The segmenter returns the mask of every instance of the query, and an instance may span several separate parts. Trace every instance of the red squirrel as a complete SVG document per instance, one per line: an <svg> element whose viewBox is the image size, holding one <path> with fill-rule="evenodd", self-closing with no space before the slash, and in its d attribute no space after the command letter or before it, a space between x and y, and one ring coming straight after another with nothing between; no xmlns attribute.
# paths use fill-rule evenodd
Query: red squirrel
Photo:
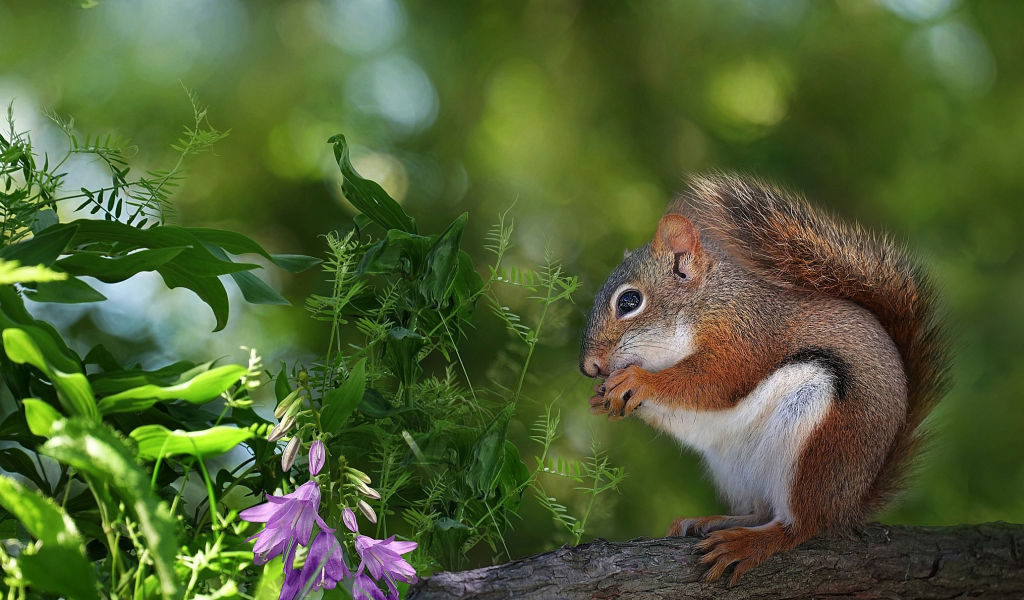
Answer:
<svg viewBox="0 0 1024 600"><path fill-rule="evenodd" d="M729 586L772 554L790 549L823 531L850 532L888 503L899 490L923 437L918 427L948 388L948 351L932 285L907 252L887 238L831 218L802 200L760 181L717 175L692 179L688 192L669 207L650 243L625 256L597 294L582 343L580 369L586 376L605 379L590 400L591 412L616 420L633 414L702 454L714 483L733 515L676 519L667 534L705 536L699 544L707 582L717 580L734 563Z"/></svg>

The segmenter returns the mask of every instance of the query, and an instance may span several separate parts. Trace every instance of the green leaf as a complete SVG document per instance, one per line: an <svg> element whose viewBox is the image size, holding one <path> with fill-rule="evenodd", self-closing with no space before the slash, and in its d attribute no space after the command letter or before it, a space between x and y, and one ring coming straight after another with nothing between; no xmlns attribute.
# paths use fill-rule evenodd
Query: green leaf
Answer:
<svg viewBox="0 0 1024 600"><path fill-rule="evenodd" d="M385 352L385 361L394 374L405 387L413 385L422 373L422 369L419 365L418 356L419 352L426 343L426 339L420 335L408 329L395 327L388 331L388 337Z"/></svg>
<svg viewBox="0 0 1024 600"><path fill-rule="evenodd" d="M385 229L396 229L413 234L417 233L416 221L405 213L401 206L386 193L380 185L373 181L362 178L355 170L349 158L349 148L344 136L340 134L332 137L327 142L333 144L335 157L343 176L342 191L346 199L357 209Z"/></svg>
<svg viewBox="0 0 1024 600"><path fill-rule="evenodd" d="M194 404L201 404L214 399L233 385L247 372L247 368L237 365L226 365L203 372L184 382L170 386L145 385L127 390L101 399L97 407L102 415L121 412L135 412L143 410L160 401L164 401L181 399Z"/></svg>
<svg viewBox="0 0 1024 600"><path fill-rule="evenodd" d="M0 258L0 285L8 285L16 283L62 281L68 279L68 274L56 271L42 265L26 266L22 267L18 261L7 261Z"/></svg>
<svg viewBox="0 0 1024 600"><path fill-rule="evenodd" d="M328 392L322 400L321 419L321 424L325 432L332 433L340 429L363 399L366 381L365 374L365 359L358 362L352 370L348 379L342 386Z"/></svg>
<svg viewBox="0 0 1024 600"><path fill-rule="evenodd" d="M278 402L282 401L286 397L293 392L287 376L287 368L285 363L281 360L281 369L275 380L275 395Z"/></svg>
<svg viewBox="0 0 1024 600"><path fill-rule="evenodd" d="M72 519L51 500L38 493L27 489L11 478L0 476L0 504L23 525L34 537L42 542L42 547L36 555L21 554L19 561L23 576L31 581L33 589L61 594L73 599L97 599L95 576L85 555L81 537Z"/></svg>
<svg viewBox="0 0 1024 600"><path fill-rule="evenodd" d="M367 388L364 393L363 398L357 409L364 415L373 419L382 419L418 409L414 407L408 406L392 407L378 391L371 388Z"/></svg>
<svg viewBox="0 0 1024 600"><path fill-rule="evenodd" d="M275 290L252 273L249 272L231 273L232 278L238 286L243 296L246 301L253 304L276 305L283 305L290 306L290 302L282 296Z"/></svg>
<svg viewBox="0 0 1024 600"><path fill-rule="evenodd" d="M510 404L503 409L492 423L488 425L474 446L472 464L467 475L467 482L472 490L477 494L486 498L493 495L497 479L505 459L506 440L509 422L515 405Z"/></svg>
<svg viewBox="0 0 1024 600"><path fill-rule="evenodd" d="M24 303L21 297L12 286L0 286L0 328L5 328L17 327L23 329L31 335L50 363L63 372L75 372L81 370L80 360L77 354L69 348L54 327L48 323L34 319L25 308Z"/></svg>
<svg viewBox="0 0 1024 600"><path fill-rule="evenodd" d="M426 274L420 281L420 291L434 305L442 305L448 299L450 288L455 280L459 269L459 256L462 234L468 219L468 213L463 213L441 234L426 256Z"/></svg>
<svg viewBox="0 0 1024 600"><path fill-rule="evenodd" d="M35 284L35 290L25 289L25 296L34 302L70 304L96 302L106 300L104 295L80 279L73 277L60 281L40 282Z"/></svg>
<svg viewBox="0 0 1024 600"><path fill-rule="evenodd" d="M249 253L258 254L269 260L277 266L290 273L298 273L306 270L321 263L321 259L302 255L280 254L270 254L259 244L245 235L235 232L210 228L190 227L184 229L202 241L215 245L229 253L237 255Z"/></svg>
<svg viewBox="0 0 1024 600"><path fill-rule="evenodd" d="M104 424L78 419L66 419L53 424L51 439L41 447L40 452L74 468L88 478L94 491L106 484L124 501L130 514L137 520L144 535L161 583L161 591L165 598L176 597L178 589L177 578L174 568L178 547L176 523L165 504L151 491L149 477L139 468L127 447Z"/></svg>
<svg viewBox="0 0 1024 600"><path fill-rule="evenodd" d="M33 554L21 554L18 563L24 578L30 582L30 589L36 592L44 591L65 597L71 600L89 600L98 598L96 588L96 580L92 567L80 548L63 546L44 546Z"/></svg>
<svg viewBox="0 0 1024 600"><path fill-rule="evenodd" d="M141 248L157 249L181 248L177 255L164 264L173 264L199 277L213 277L258 268L255 264L224 261L211 254L198 238L184 228L175 226L158 226L142 229L114 221L90 220L86 219L55 227L78 227L71 242L73 247L94 244L108 245L117 241L119 250L125 252Z"/></svg>
<svg viewBox="0 0 1024 600"><path fill-rule="evenodd" d="M163 265L158 271L168 288L172 289L183 287L192 291L212 309L216 320L214 332L222 330L226 326L230 307L227 293L222 283L215 277L207 277L199 276L177 265L170 262Z"/></svg>
<svg viewBox="0 0 1024 600"><path fill-rule="evenodd" d="M254 432L248 429L240 429L235 427L219 426L200 431L190 432L179 430L172 431L160 425L146 425L134 429L129 436L138 443L138 455L144 459L154 460L168 456L183 454L204 458L221 455L254 436Z"/></svg>
<svg viewBox="0 0 1024 600"><path fill-rule="evenodd" d="M24 405L25 414L29 429L35 435L43 437L49 437L52 426L57 421L64 417L49 404L41 400L32 398L27 398L22 401Z"/></svg>
<svg viewBox="0 0 1024 600"><path fill-rule="evenodd" d="M60 370L48 360L52 353L44 352L36 342L39 338L25 329L17 328L8 328L3 330L2 336L6 355L14 362L20 364L29 364L37 368L50 378L56 388L58 399L66 412L71 416L82 416L91 419L98 419L98 413L91 387L86 377L80 373L66 373Z"/></svg>
<svg viewBox="0 0 1024 600"><path fill-rule="evenodd" d="M271 259L277 266L290 273L299 273L304 271L323 262L321 259L304 255L286 254L272 254Z"/></svg>
<svg viewBox="0 0 1024 600"><path fill-rule="evenodd" d="M394 229L389 231L384 238L367 250L356 269L356 275L371 274L386 274L398 270L410 279L420 279L426 267L427 256L431 248L438 238L434 236L426 237L407 233Z"/></svg>
<svg viewBox="0 0 1024 600"><path fill-rule="evenodd" d="M8 472L19 474L27 478L35 484L37 488L48 494L51 490L49 485L38 471L35 463L24 450L17 447L0 448L0 468Z"/></svg>
<svg viewBox="0 0 1024 600"><path fill-rule="evenodd" d="M110 257L99 254L76 252L56 262L56 266L73 275L80 276L90 276L106 283L116 283L127 279L141 272L148 271L153 271L176 257L188 247L182 246L141 250L119 257Z"/></svg>
<svg viewBox="0 0 1024 600"><path fill-rule="evenodd" d="M459 251L459 264L456 278L452 287L452 293L460 310L460 317L466 320L471 319L475 306L475 300L483 285L482 278L476 271L471 257L464 251Z"/></svg>
<svg viewBox="0 0 1024 600"><path fill-rule="evenodd" d="M275 290L252 273L245 270L245 272L231 273L230 275L238 286L246 301L255 304L289 305L291 304ZM230 257L218 246L204 242L211 253L223 260L231 261Z"/></svg>
<svg viewBox="0 0 1024 600"><path fill-rule="evenodd" d="M517 511L519 507L525 489L524 484L530 479L530 471L527 465L521 460L519 451L515 444L510 441L505 441L505 454L502 466L498 478L498 485L503 497L514 496L505 506L512 511Z"/></svg>
<svg viewBox="0 0 1024 600"><path fill-rule="evenodd" d="M55 210L49 209L38 209L35 214L35 218L30 227L34 235L41 233L51 226L60 222Z"/></svg>
<svg viewBox="0 0 1024 600"><path fill-rule="evenodd" d="M17 261L24 266L32 266L36 265L51 266L65 250L71 242L76 232L77 227L69 224L50 227L28 240L8 246L0 250L0 258L11 261Z"/></svg>

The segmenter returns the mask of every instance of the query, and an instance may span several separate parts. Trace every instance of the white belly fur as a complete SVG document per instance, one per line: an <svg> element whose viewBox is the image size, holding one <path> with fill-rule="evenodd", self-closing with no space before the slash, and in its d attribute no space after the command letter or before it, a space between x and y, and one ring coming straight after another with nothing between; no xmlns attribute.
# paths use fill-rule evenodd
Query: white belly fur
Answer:
<svg viewBox="0 0 1024 600"><path fill-rule="evenodd" d="M769 507L777 518L788 524L794 521L790 507L790 492L799 457L807 439L825 417L833 398L833 385L829 373L817 364L786 365L761 382L751 394L726 411L698 411L673 409L654 401L645 402L634 413L655 427L669 433L682 443L701 452L716 484L727 500L735 514L750 514L758 507Z"/></svg>

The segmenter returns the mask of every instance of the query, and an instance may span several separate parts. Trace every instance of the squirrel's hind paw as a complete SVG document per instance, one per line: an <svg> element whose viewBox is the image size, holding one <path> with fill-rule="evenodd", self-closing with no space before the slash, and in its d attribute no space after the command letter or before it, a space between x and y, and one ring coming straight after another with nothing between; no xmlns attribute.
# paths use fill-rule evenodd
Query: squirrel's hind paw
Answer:
<svg viewBox="0 0 1024 600"><path fill-rule="evenodd" d="M702 578L706 583L718 580L730 565L736 565L729 581L729 587L736 585L743 574L777 552L788 550L796 546L800 541L777 520L766 525L755 527L736 527L711 533L709 537L695 546L698 551L707 552L700 561L710 567Z"/></svg>

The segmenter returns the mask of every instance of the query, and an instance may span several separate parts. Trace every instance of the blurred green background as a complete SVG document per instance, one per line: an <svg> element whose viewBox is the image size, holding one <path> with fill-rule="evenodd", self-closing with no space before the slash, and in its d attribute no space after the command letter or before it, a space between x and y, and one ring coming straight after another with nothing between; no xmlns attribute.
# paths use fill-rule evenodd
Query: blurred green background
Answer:
<svg viewBox="0 0 1024 600"><path fill-rule="evenodd" d="M606 502L588 534L613 539L661 535L674 517L721 511L695 457L637 420L609 424L585 410L591 384L576 372L577 342L592 296L624 251L648 240L667 201L682 189L684 175L716 168L757 174L798 190L829 211L896 234L919 252L941 282L957 332L956 386L930 421L937 438L906 498L882 517L885 521L924 524L1024 520L1024 250L1018 241L1024 204L1024 3L958 0L665 0L606 2L557 0L450 2L412 0L103 0L88 10L71 1L3 0L0 4L0 97L41 149L60 150L63 140L38 111L45 107L75 117L80 133L114 131L140 145L134 164L163 169L172 156L169 146L192 115L182 84L199 92L214 126L233 131L214 153L196 158L175 198L181 223L237 229L277 252L320 254L327 231L351 228L351 209L342 199L327 137L343 131L353 144L356 169L383 184L429 232L438 232L462 211L471 213L465 242L482 272L489 257L479 250L488 227L513 202L516 232L512 265L536 265L549 247L585 284L575 306L546 340L528 391L536 403L524 406L511 434L529 451L528 426L541 404L556 401L566 429L560 451L570 456L586 452L592 433L630 474L619 496ZM108 302L84 307L37 306L85 347L102 339L125 359L134 354L155 365L181 354L196 361L240 353L238 345L258 346L267 361L311 359L321 351L327 334L301 307L303 298L322 284L319 273L274 281L295 306L254 308L234 301L231 326L213 335L213 315L189 295L164 291L158 280L141 276L108 290ZM490 386L516 357L507 334L485 309L464 352L477 386ZM565 540L533 502L511 538L513 555L533 552ZM70 162L70 189L103 177L99 164Z"/></svg>

